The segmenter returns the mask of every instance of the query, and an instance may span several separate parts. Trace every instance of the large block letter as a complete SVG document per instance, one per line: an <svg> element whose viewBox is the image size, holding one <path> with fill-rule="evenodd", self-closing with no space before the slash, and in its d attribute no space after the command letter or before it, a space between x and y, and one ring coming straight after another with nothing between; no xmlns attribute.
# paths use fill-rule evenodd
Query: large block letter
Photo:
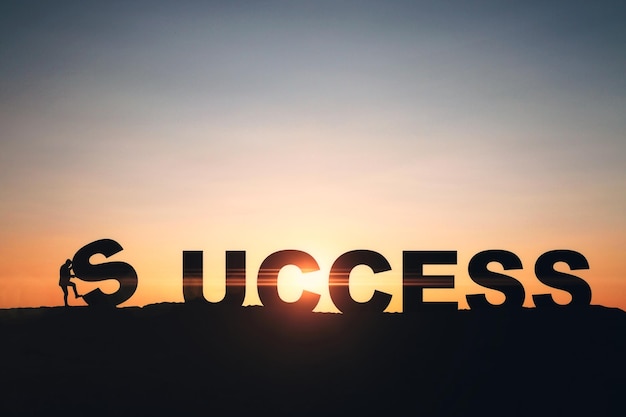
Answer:
<svg viewBox="0 0 626 417"><path fill-rule="evenodd" d="M426 288L454 288L454 275L424 275L423 270L423 266L427 264L432 265L455 265L457 262L457 251L403 251L403 310L405 313L422 311L428 309L438 309L457 310L457 302L425 302L423 298L423 290Z"/></svg>
<svg viewBox="0 0 626 417"><path fill-rule="evenodd" d="M370 267L374 273L377 273L391 270L391 266L385 257L377 252L366 250L354 250L343 254L333 263L330 271L329 280L329 287L330 295L336 307L344 313L371 312L383 312L388 305L391 299L391 295L376 290L370 300L364 303L358 302L352 299L349 289L349 277L352 269L358 265L365 265Z"/></svg>
<svg viewBox="0 0 626 417"><path fill-rule="evenodd" d="M284 266L291 265L297 266L304 273L311 272L319 270L319 266L316 260L312 256L305 252L297 250L283 250L270 254L262 263L259 270L257 281L259 297L262 303L266 308L273 309L289 306L302 311L312 311L319 301L321 295L304 290L301 296L296 302L290 303L283 301L278 293L277 283L279 272Z"/></svg>
<svg viewBox="0 0 626 417"><path fill-rule="evenodd" d="M132 266L124 262L109 262L95 265L90 263L90 258L97 254L102 254L107 258L123 250L122 246L116 241L109 239L102 239L88 244L77 251L73 259L73 268L75 276L83 281L96 282L111 279L117 280L120 285L119 289L113 294L106 294L98 288L84 295L83 298L89 306L114 307L122 303L130 298L136 290L138 280L136 272Z"/></svg>
<svg viewBox="0 0 626 417"><path fill-rule="evenodd" d="M518 256L511 252L503 250L486 250L474 255L470 261L468 267L468 272L472 280L481 286L502 292L505 296L504 302L498 305L491 304L487 299L485 294L471 294L466 296L467 301L471 309L477 309L493 307L510 308L522 308L525 297L525 293L523 285L517 280L510 276L488 270L487 265L492 262L498 262L503 266L504 270L517 269L522 269L522 263Z"/></svg>
<svg viewBox="0 0 626 417"><path fill-rule="evenodd" d="M584 307L589 305L591 301L591 289L587 282L580 278L569 274L554 270L554 264L558 262L565 262L572 270L589 269L589 265L587 260L583 255L578 252L567 250L554 250L542 254L537 260L535 267L535 273L540 282L548 286L566 291L571 294L571 301L566 305L573 307ZM541 308L558 306L550 294L541 294L532 296L537 308Z"/></svg>
<svg viewBox="0 0 626 417"><path fill-rule="evenodd" d="M225 280L226 290L225 295L220 304L225 305L242 306L245 295L246 251L226 251L225 256L226 269ZM203 251L183 251L183 297L186 303L197 302L208 302L203 295Z"/></svg>

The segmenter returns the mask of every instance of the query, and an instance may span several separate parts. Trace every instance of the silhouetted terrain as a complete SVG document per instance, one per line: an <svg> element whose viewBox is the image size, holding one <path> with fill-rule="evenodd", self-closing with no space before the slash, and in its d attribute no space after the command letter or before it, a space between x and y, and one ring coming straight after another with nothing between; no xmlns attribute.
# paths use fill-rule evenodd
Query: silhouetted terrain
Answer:
<svg viewBox="0 0 626 417"><path fill-rule="evenodd" d="M0 415L156 415L160 416L189 415L382 415L386 416L425 415L594 415L626 415L626 312L595 306L579 311L560 309L548 313L528 308L516 313L465 311L442 313L363 315L310 314L297 316L256 307L227 309L214 305L159 304L150 306L102 311L85 308L12 309L0 311L1 392Z"/></svg>

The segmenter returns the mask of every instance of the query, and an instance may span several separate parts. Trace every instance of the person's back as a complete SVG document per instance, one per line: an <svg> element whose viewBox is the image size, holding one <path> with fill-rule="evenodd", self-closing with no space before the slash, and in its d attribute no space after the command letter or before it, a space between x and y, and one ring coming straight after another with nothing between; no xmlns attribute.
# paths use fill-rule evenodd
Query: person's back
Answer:
<svg viewBox="0 0 626 417"><path fill-rule="evenodd" d="M71 278L70 268L69 264L66 262L65 264L61 265L60 270L60 272L59 285L64 286L66 286L70 284L70 276Z"/></svg>

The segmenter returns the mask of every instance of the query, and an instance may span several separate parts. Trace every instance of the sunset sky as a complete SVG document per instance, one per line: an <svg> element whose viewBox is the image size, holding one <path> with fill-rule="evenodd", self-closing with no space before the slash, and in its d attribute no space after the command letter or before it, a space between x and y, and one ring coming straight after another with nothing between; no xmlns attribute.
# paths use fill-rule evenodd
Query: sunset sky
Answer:
<svg viewBox="0 0 626 417"><path fill-rule="evenodd" d="M374 288L394 294L388 311L401 310L402 250L457 250L458 264L427 268L432 274L455 275L455 289L426 289L425 299L455 301L467 309L465 295L485 293L492 303L502 302L503 294L472 283L466 268L472 255L487 249L506 249L520 256L524 269L507 272L525 285L525 306L533 306L532 294L550 293L561 303L568 303L569 294L540 284L534 274L535 259L550 249L572 249L585 255L591 269L573 272L592 287L592 303L626 309L626 5L622 1L424 2L395 1L127 2L94 2L3 1L0 7L0 308L63 305L63 294L58 285L59 266L85 244L104 238L116 239L125 249L109 259L131 263L139 278L137 292L123 306L182 300L182 250L204 250L205 297L216 302L223 296L225 250L247 251L247 304L259 304L255 281L262 260L277 249L305 250L317 260L321 271L301 275L291 267L284 269L282 297L294 301L301 287L287 288L291 280L323 295L318 311L334 311L326 288L330 266L340 254L355 249L369 249L385 255L393 270L373 276L366 267L356 268L355 297L364 302ZM81 294L96 286L114 292L115 282L91 283L75 280ZM70 304L85 304L70 297Z"/></svg>

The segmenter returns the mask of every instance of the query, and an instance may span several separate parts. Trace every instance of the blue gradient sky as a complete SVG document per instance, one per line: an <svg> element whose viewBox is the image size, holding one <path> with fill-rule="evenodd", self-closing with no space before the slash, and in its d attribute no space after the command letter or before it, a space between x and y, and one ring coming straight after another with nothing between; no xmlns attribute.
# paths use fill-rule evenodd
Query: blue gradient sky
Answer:
<svg viewBox="0 0 626 417"><path fill-rule="evenodd" d="M592 287L595 303L626 307L625 258L626 214L626 6L621 2L267 2L205 2L10 2L0 4L0 307L60 304L57 267L85 243L109 236L126 247L120 258L136 266L141 285L129 305L181 299L181 250L204 249L208 258L205 274L223 275L224 250L249 250L248 276L253 279L262 259L274 250L291 248L311 251L324 270L344 251L360 248L379 250L394 267L386 279L399 283L401 250L458 249L459 267L445 271L456 274L457 290L440 293L462 303L466 293L487 292L496 301L499 294L474 285L467 276L467 259L480 250L496 248L517 252L525 268L516 275L527 289L527 306L533 292L558 292L537 284L531 269L538 254L562 247L586 254L592 269L579 273Z"/></svg>

